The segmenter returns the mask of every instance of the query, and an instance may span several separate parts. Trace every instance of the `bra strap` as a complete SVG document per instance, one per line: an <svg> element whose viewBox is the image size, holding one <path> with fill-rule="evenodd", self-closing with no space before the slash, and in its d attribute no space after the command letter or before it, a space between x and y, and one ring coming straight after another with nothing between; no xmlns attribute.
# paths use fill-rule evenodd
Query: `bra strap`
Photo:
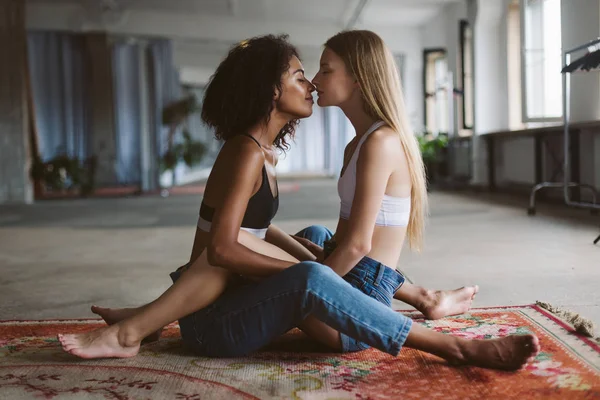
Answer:
<svg viewBox="0 0 600 400"><path fill-rule="evenodd" d="M262 149L262 147L258 141L251 135L247 134L245 134L245 133L241 135L251 138L259 147L260 148Z"/></svg>

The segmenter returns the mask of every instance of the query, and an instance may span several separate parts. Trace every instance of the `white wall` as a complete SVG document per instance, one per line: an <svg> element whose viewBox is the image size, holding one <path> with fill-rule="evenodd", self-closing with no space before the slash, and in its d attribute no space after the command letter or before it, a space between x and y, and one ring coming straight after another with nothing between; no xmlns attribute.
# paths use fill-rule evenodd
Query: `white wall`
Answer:
<svg viewBox="0 0 600 400"><path fill-rule="evenodd" d="M480 135L486 133L508 129L508 98L506 45L506 1L492 1L480 0L474 32L475 90L475 122L476 134Z"/></svg>
<svg viewBox="0 0 600 400"><path fill-rule="evenodd" d="M572 49L600 37L600 0L573 0L562 2L561 12L562 30L562 45L565 50ZM593 72L589 73L579 73L571 74L571 118L573 122L596 120L600 119L600 73ZM585 51L572 54L572 61L583 55Z"/></svg>
<svg viewBox="0 0 600 400"><path fill-rule="evenodd" d="M472 164L475 184L485 184L487 180L487 159L486 148L478 135L510 129L508 114L510 99L508 95L507 61L507 11L510 0L494 1L468 0L467 14L476 13L475 33L475 127L474 148ZM532 138L516 138L496 141L496 178L498 183L512 183L531 184L535 183L534 142ZM600 0L574 0L562 2L562 48L572 48L600 36ZM600 120L600 72L572 74L571 99L572 103L571 112L572 122ZM581 182L593 184L600 189L600 137L599 133L585 132L581 134L580 153L580 161ZM454 19L448 15L445 22L441 21L436 30L424 34L424 44L435 43L430 36L441 35L444 29L443 24ZM548 180L551 171L546 170L544 178ZM560 158L563 150L558 149ZM544 158L549 159L549 155L545 153Z"/></svg>
<svg viewBox="0 0 600 400"><path fill-rule="evenodd" d="M405 81L402 83L404 88L405 102L407 109L407 113L412 126L417 131L421 129L423 125L423 109L422 68L422 40L419 28L380 28L376 26L368 25L357 25L356 29L368 29L378 33L394 53L403 53L405 56Z"/></svg>
<svg viewBox="0 0 600 400"><path fill-rule="evenodd" d="M568 2L563 1L561 9L562 29L562 41L563 49L571 49L596 38L600 37L600 0L575 0ZM571 118L572 122L583 121L600 120L600 71L571 74ZM582 157L581 174L582 182L591 183L600 189L600 133L596 132L595 136L582 135L581 152ZM585 52L580 52L572 54L572 60L582 56Z"/></svg>

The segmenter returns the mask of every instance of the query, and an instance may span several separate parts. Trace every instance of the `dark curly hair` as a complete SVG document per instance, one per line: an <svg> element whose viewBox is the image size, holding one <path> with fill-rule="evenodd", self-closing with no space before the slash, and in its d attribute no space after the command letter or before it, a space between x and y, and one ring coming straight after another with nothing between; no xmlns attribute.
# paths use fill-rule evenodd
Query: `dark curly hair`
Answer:
<svg viewBox="0 0 600 400"><path fill-rule="evenodd" d="M244 40L231 49L210 80L205 92L201 116L206 125L214 129L216 138L226 140L237 135L247 133L251 127L262 121L268 122L273 108L273 96L276 89L282 90L281 76L289 69L290 60L293 56L300 57L297 49L287 41L288 35L265 35ZM289 146L285 137L293 137L298 120L296 119L286 124L279 133L274 143L280 150L287 150Z"/></svg>

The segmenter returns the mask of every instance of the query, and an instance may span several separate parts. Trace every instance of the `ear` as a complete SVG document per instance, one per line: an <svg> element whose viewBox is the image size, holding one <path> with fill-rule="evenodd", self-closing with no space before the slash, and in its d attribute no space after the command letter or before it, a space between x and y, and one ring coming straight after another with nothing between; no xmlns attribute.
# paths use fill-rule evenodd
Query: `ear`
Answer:
<svg viewBox="0 0 600 400"><path fill-rule="evenodd" d="M274 91L273 97L273 101L278 101L281 95L281 91L276 87Z"/></svg>

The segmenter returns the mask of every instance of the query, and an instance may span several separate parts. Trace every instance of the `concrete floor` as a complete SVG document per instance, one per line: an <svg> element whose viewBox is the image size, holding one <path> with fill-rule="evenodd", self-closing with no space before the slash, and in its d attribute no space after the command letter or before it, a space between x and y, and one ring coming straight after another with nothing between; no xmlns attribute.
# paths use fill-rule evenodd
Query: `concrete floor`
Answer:
<svg viewBox="0 0 600 400"><path fill-rule="evenodd" d="M91 303L109 306L134 306L154 299L171 284L167 274L188 260L200 201L199 196L182 195L168 198L153 197L59 201L45 201L32 206L0 206L0 319L76 318L93 316L88 310ZM426 246L423 254L403 253L399 266L414 282L430 288L452 288L475 283L482 287L474 306L527 305L540 299L578 312L600 324L600 246L593 246L592 241L600 232L598 225L599 219L584 211L542 206L535 217L526 216L526 199L512 199L482 195L434 192L431 196L431 217L428 223ZM294 232L315 222L335 228L338 203L334 180L299 181L300 191L281 194L281 206L276 221L285 231ZM409 308L398 301L396 308Z"/></svg>

